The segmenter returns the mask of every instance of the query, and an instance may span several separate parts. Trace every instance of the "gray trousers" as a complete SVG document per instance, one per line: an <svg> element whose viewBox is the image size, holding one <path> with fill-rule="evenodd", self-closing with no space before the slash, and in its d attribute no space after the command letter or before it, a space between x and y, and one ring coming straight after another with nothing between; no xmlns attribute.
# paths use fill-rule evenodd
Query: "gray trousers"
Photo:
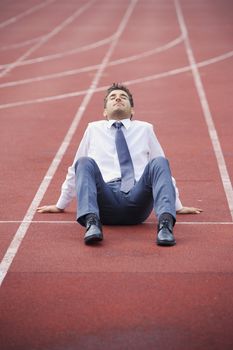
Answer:
<svg viewBox="0 0 233 350"><path fill-rule="evenodd" d="M176 195L174 186L172 182L171 174L168 162L166 158L160 157L155 158L148 163L140 179L135 184L133 188L127 194L120 191L120 180L106 183L103 178L97 164L92 158L86 157L82 157L75 163L76 181L77 205L77 220L81 225L85 225L84 216L89 213L93 213L97 215L102 223L108 225L126 225L143 223L150 214L154 208L155 213L158 218L164 213L169 213L176 219L176 214L175 205Z"/></svg>

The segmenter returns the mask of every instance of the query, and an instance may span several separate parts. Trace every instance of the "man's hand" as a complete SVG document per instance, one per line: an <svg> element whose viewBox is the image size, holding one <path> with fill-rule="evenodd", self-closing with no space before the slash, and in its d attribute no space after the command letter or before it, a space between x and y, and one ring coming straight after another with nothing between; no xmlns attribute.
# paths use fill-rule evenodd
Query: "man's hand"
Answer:
<svg viewBox="0 0 233 350"><path fill-rule="evenodd" d="M57 205L44 205L46 206L42 206L37 208L37 212L42 213L59 213L64 212L64 210L57 207L55 206Z"/></svg>
<svg viewBox="0 0 233 350"><path fill-rule="evenodd" d="M182 207L181 209L177 211L177 214L198 214L202 212L203 210L199 208L191 207Z"/></svg>

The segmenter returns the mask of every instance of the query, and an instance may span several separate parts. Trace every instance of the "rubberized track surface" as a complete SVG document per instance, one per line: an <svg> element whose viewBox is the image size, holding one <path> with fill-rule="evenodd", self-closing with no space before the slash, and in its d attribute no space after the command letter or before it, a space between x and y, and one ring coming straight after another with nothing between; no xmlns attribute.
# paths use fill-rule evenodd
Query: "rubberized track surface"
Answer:
<svg viewBox="0 0 233 350"><path fill-rule="evenodd" d="M232 20L233 2L226 0L175 0L89 1L37 0L11 1L2 0L0 7L0 118L1 122L0 137L1 172L0 181L0 255L2 260L0 270L0 341L2 350L123 349L233 349L233 298L233 254L233 194L232 190L233 170L232 135L233 126L232 111ZM133 92L136 106L135 118L152 122L170 163L173 174L177 181L183 205L202 207L204 213L193 216L178 216L175 231L177 246L163 249L155 244L156 219L153 215L143 225L127 227L104 226L105 241L99 247L86 247L83 243L83 228L75 223L75 202L65 214L43 215L36 214L37 205L56 202L62 182L88 122L102 118L103 91L114 81L125 82Z"/></svg>

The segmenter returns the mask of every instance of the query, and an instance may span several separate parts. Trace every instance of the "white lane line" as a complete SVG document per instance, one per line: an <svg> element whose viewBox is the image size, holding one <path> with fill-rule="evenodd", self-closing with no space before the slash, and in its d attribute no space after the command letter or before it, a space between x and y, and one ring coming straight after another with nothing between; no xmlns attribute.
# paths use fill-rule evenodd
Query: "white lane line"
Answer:
<svg viewBox="0 0 233 350"><path fill-rule="evenodd" d="M25 60L24 61L19 63L19 66L29 65L44 62L49 60L53 60L62 58L81 52L92 49L96 47L96 43L94 44L90 44L86 46L78 48L63 52L49 55L45 56L38 57L33 59ZM100 43L101 45L105 43L110 41L114 35L100 41ZM7 64L0 65L0 68L4 68L9 66L12 63L5 63ZM176 39L174 40L179 40L179 42L184 39L182 35ZM150 51L147 52L150 54ZM171 43L173 44L173 40ZM169 44L170 43L166 44L169 45Z"/></svg>
<svg viewBox="0 0 233 350"><path fill-rule="evenodd" d="M66 26L70 24L79 16L90 7L95 0L91 0L81 7L65 20L57 26L51 31L49 33L42 37L42 39L29 49L15 61L13 62L2 71L0 73L0 77L4 76L15 68L31 54L36 50L43 45L53 37L63 30Z"/></svg>
<svg viewBox="0 0 233 350"><path fill-rule="evenodd" d="M10 221L5 220L7 221L0 221L0 224L20 224L24 223L29 224L62 224L73 224L77 225L77 222L74 220L63 220L65 221L59 220L55 221L49 220L41 221L43 220L33 220L29 221L23 220L25 221L19 220L8 220ZM233 222L225 222L219 221L221 222L214 221L208 222L192 221L188 222L176 222L176 225L233 225ZM153 224L156 222L154 221L147 221L142 224Z"/></svg>
<svg viewBox="0 0 233 350"><path fill-rule="evenodd" d="M0 265L0 287L24 238L37 209L58 167L67 149L83 115L101 78L103 73L118 42L120 37L122 34L135 7L138 0L131 0L131 1L123 17L122 17L116 33L115 39L111 43L104 57L101 65L96 73L88 90L82 101L80 106L63 141L48 170L43 180L40 185L36 194L29 207L25 216L7 250Z"/></svg>
<svg viewBox="0 0 233 350"><path fill-rule="evenodd" d="M179 1L180 0L174 0L179 24L182 32L185 36L184 43L186 51L191 68L192 73L194 81L199 98L203 113L208 129L209 134L212 144L216 158L220 174L224 189L228 204L232 219L233 221L233 190L230 178L228 173L227 168L223 154L218 136L208 102L200 75L189 38L187 29L184 18Z"/></svg>
<svg viewBox="0 0 233 350"><path fill-rule="evenodd" d="M16 86L30 83L59 78L67 76L72 76L78 74L95 70L99 68L99 64L84 67L65 71L51 74L42 76L25 79L16 81L12 81L0 84L0 88ZM182 35L177 38L161 46L141 53L115 60L109 62L108 66L113 66L123 64L142 59L143 58L148 57L152 55L158 54L171 48L179 44L184 40Z"/></svg>
<svg viewBox="0 0 233 350"><path fill-rule="evenodd" d="M44 35L40 35L42 36L35 37L31 39L21 42L5 46L1 46L0 49L0 51L12 50L18 48L26 46L38 41L44 37ZM6 66L0 66L0 68L4 68Z"/></svg>
<svg viewBox="0 0 233 350"><path fill-rule="evenodd" d="M11 24L16 22L17 21L30 14L54 2L56 0L46 0L46 1L34 6L23 12L15 16L10 18L5 21L0 23L0 29L5 27Z"/></svg>
<svg viewBox="0 0 233 350"><path fill-rule="evenodd" d="M189 65L187 66L186 66L170 70L165 72L159 73L152 75L136 79L127 81L124 81L124 84L130 85L134 85L140 83L142 83L154 80L161 79L176 75L187 72L191 70L191 66ZM231 51L212 58L197 63L197 67L201 68L207 66L211 64L217 63L227 59L233 57L233 50ZM0 108L1 110L1 106L0 104Z"/></svg>
<svg viewBox="0 0 233 350"><path fill-rule="evenodd" d="M110 36L90 44L83 46L67 51L64 52L46 56L42 56L37 58L21 61L18 66L22 66L29 65L37 63L45 62L51 60L63 58L67 56L91 50L109 43L110 42L114 39L114 34ZM7 64L0 65L0 68L5 68L12 64L11 63L7 63ZM45 36L41 37L42 38Z"/></svg>
<svg viewBox="0 0 233 350"><path fill-rule="evenodd" d="M181 222L177 221L175 225L233 225L233 222L214 222L216 221L210 222L200 222L196 221L190 222L192 221L188 222ZM152 224L155 222L148 221L143 224L149 223L147 224Z"/></svg>
<svg viewBox="0 0 233 350"><path fill-rule="evenodd" d="M17 102L13 102L5 104L0 104L0 109L5 109L22 106L39 103L43 103L53 101L70 98L85 95L88 90L80 90L82 91L77 91L54 96L44 97L36 99L30 100L26 100ZM151 81L165 78L173 76L190 71L192 66L189 65L160 73L143 77L137 79L121 82L127 85L134 85ZM204 61L197 63L197 67L201 68L207 66L211 64L217 63L229 58L233 57L233 51L231 51L213 58L208 59ZM95 89L95 93L105 91L109 86L103 86Z"/></svg>
<svg viewBox="0 0 233 350"><path fill-rule="evenodd" d="M83 46L77 48L72 50L66 51L62 53L53 54L53 55L39 57L35 59L26 60L22 62L20 62L19 66L22 66L27 65L33 63L37 63L44 62L51 59L63 58L63 57L78 53L87 51L104 45L109 43L114 37L114 34L110 36L90 44ZM45 35L38 37L27 41L22 43L16 44L12 45L12 49L13 48L20 47L20 45L24 46L31 42L38 41L38 40L43 38ZM0 65L0 68L4 68L8 67L11 63L7 63L7 64ZM0 50L5 50L7 49L3 46ZM49 59L45 58L49 57Z"/></svg>

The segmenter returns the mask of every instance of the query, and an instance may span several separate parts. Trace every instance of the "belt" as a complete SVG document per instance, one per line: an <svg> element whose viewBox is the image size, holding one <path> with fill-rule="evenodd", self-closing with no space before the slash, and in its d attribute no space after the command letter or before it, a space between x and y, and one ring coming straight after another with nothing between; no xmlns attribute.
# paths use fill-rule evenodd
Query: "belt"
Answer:
<svg viewBox="0 0 233 350"><path fill-rule="evenodd" d="M121 178L115 178L111 180L106 183L113 183L121 181Z"/></svg>

